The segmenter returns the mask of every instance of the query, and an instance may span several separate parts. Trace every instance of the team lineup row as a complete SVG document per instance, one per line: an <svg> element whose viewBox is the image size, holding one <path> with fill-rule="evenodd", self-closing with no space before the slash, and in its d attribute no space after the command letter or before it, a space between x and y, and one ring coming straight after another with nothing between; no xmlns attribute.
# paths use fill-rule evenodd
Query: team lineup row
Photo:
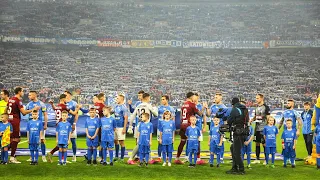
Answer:
<svg viewBox="0 0 320 180"><path fill-rule="evenodd" d="M125 146L124 142L127 128L129 133L133 133L133 122L137 125L134 131L138 142L127 164L134 164L133 158L139 153L140 159L140 167L144 161L148 165L153 128L150 119L151 115L160 117L157 129L159 145L158 149L159 159L166 160L168 155L168 162L164 161L163 165L171 166L175 126L172 120L174 111L168 104L169 96L162 96L161 101L162 106L155 108L150 103L150 95L142 91L138 93L139 102L132 106L130 101L128 109L125 104L123 95L118 95L116 107L112 109L104 105L105 97L103 92L94 97L94 106L88 110L83 109L72 100L71 93L66 91L60 98L60 103L56 106L52 104L53 108L56 112L57 122L56 134L57 140L57 146L47 156L50 162L53 153L59 149L59 165L66 163L66 148L71 141L74 154L73 161L76 161L76 135L77 111L89 112L90 116L86 121L86 128L88 152L88 165L93 158L93 164L97 164L97 156L102 158L101 164L106 165L107 149L110 157L110 165L113 165L113 147L116 151L115 160L119 157L120 143L121 151L120 161L124 161ZM213 117L210 126L210 134L208 142L210 149L210 166L213 166L214 153L217 157L217 167L223 160L224 149L223 136L219 130L219 126L224 123L221 119L214 117L218 110L225 107L222 102L222 94L218 93L215 96L215 102L209 109L207 103L199 104L199 94L193 93L188 93L186 102L181 109L182 116L180 131L181 140L175 163L181 164L180 156L186 142L188 159L191 167L205 162L199 159L200 151L199 141L203 140L202 133L206 127L206 115ZM2 137L2 160L5 165L8 161L8 149L11 148L10 162L19 163L14 156L20 137L20 114L31 114L27 129L27 133L32 161L31 164L37 164L38 158L38 148L40 144L44 161L45 149L43 132L47 126L46 108L37 98L35 91L29 93L30 102L24 110L20 99L23 94L22 88L15 89L16 96L9 99L8 95L5 91L1 91L2 99L8 101L7 110L2 116L3 123L0 130ZM256 96L257 105L255 117L249 121L256 123L255 129L250 128L250 134L244 143L243 154L251 155L251 142L255 140L257 157L256 164L260 159L260 144L264 144L266 159L265 164L269 163L269 154L272 154L272 168L274 163L275 143L278 128L274 127L275 121L270 115L268 106L264 104L262 93ZM312 128L312 118L313 114L308 103L305 104L305 111L300 115L293 109L294 101L289 99L287 108L279 125L279 130L284 123L285 130L282 135L283 143L283 154L285 160L290 159L294 168L295 148L296 140L300 133L301 126L303 128L303 134L313 136L314 131L316 136L315 143L320 147L319 126ZM310 137L305 137L309 157L311 156L312 146L309 141ZM7 127L11 127L11 138L9 134L9 144L6 135ZM128 129L128 111L132 112ZM98 155L97 148L100 144L101 150ZM250 158L247 158L249 169L250 167Z"/></svg>

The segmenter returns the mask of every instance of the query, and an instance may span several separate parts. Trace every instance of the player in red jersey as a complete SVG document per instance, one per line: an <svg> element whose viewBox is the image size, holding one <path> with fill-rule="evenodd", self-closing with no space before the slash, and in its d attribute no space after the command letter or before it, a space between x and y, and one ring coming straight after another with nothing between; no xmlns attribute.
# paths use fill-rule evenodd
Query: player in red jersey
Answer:
<svg viewBox="0 0 320 180"><path fill-rule="evenodd" d="M180 160L180 156L186 143L187 138L185 134L186 132L187 127L190 126L190 117L195 115L197 114L200 116L202 116L202 112L201 112L196 108L196 104L194 103L196 99L196 97L194 93L192 92L188 92L186 101L184 103L181 108L181 117L180 134L181 140L179 145L177 154L176 159L174 163L177 164L182 164L184 163Z"/></svg>
<svg viewBox="0 0 320 180"><path fill-rule="evenodd" d="M68 108L66 104L66 96L65 94L61 94L59 98L60 100L59 104L56 106L55 107L52 101L49 102L51 105L53 109L54 111L55 109L56 119L56 123L60 123L58 122L62 121L62 116L61 118L62 113L64 110L73 115L76 115L77 113L77 111L74 111Z"/></svg>
<svg viewBox="0 0 320 180"><path fill-rule="evenodd" d="M65 111L66 111L71 114L76 115L76 111L69 110L66 104L66 96L65 94L61 94L59 98L60 100L59 104L56 107L53 103L53 101L49 101L52 107L55 112L56 116L56 124L58 124L61 120L62 122L62 112ZM59 150L59 147L57 146L53 149L48 153L47 152L47 157L48 161L52 163L52 156L55 152Z"/></svg>
<svg viewBox="0 0 320 180"><path fill-rule="evenodd" d="M22 87L18 87L14 89L15 95L15 96L9 99L6 109L7 112L9 116L9 122L12 124L13 132L11 135L11 141L10 145L11 151L10 163L18 164L22 163L16 160L15 154L17 149L18 144L20 141L20 123L21 119L20 114L21 112L24 116L30 113L34 110L39 110L40 108L39 106L35 106L33 109L29 110L25 110L22 104L21 100L24 94L23 92L23 88Z"/></svg>
<svg viewBox="0 0 320 180"><path fill-rule="evenodd" d="M103 109L105 106L105 102L106 98L104 93L100 93L96 96L97 97L93 99L94 103L94 107L96 111L96 115L99 119L104 116L103 113ZM98 147L99 151L98 158L97 160L101 163L103 158L102 155L102 150L100 146ZM99 134L99 140L101 140L101 131L99 130L98 136Z"/></svg>
<svg viewBox="0 0 320 180"><path fill-rule="evenodd" d="M104 93L101 93L96 96L98 98L95 100L94 107L96 110L96 114L98 117L99 118L103 117L104 116L103 113L103 107L105 107L105 100L106 98Z"/></svg>

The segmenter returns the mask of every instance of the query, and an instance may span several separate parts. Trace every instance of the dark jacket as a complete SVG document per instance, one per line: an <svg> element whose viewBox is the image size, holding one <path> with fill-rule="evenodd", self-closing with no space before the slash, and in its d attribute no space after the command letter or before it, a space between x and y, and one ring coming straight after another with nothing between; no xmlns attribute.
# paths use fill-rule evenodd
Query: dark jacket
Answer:
<svg viewBox="0 0 320 180"><path fill-rule="evenodd" d="M239 103L235 103L237 104L234 104L229 117L228 116L227 123L230 125L235 125L239 127L244 127L244 123L249 121L249 116L248 111L245 105Z"/></svg>

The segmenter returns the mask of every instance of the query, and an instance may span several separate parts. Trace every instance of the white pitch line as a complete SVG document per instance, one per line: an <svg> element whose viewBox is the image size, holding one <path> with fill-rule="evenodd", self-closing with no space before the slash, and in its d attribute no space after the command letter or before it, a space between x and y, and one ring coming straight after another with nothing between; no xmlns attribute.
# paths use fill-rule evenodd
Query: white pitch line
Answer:
<svg viewBox="0 0 320 180"><path fill-rule="evenodd" d="M17 144L22 144L28 142L27 139L26 141L22 141Z"/></svg>

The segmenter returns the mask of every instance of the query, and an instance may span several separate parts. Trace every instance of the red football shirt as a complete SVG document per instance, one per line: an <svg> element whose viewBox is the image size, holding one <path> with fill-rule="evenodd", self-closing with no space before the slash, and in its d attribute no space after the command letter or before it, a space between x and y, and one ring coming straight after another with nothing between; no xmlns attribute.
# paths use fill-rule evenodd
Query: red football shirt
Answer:
<svg viewBox="0 0 320 180"><path fill-rule="evenodd" d="M96 115L99 117L97 118L100 118L104 116L103 113L103 109L105 106L105 104L101 103L96 103L95 102L94 107L96 111Z"/></svg>
<svg viewBox="0 0 320 180"><path fill-rule="evenodd" d="M62 112L65 110L69 112L70 111L67 106L66 104L59 104L55 107L54 111L55 109L56 118L57 122L63 121L62 120Z"/></svg>
<svg viewBox="0 0 320 180"><path fill-rule="evenodd" d="M190 117L194 115L199 111L196 107L195 103L188 101L187 101L182 105L181 110L182 114L181 119L181 127L183 128L187 128L190 124Z"/></svg>
<svg viewBox="0 0 320 180"><path fill-rule="evenodd" d="M17 97L13 97L9 99L7 106L7 112L9 116L9 119L10 123L17 124L19 124L21 119L20 114L20 109L23 108L22 102Z"/></svg>

